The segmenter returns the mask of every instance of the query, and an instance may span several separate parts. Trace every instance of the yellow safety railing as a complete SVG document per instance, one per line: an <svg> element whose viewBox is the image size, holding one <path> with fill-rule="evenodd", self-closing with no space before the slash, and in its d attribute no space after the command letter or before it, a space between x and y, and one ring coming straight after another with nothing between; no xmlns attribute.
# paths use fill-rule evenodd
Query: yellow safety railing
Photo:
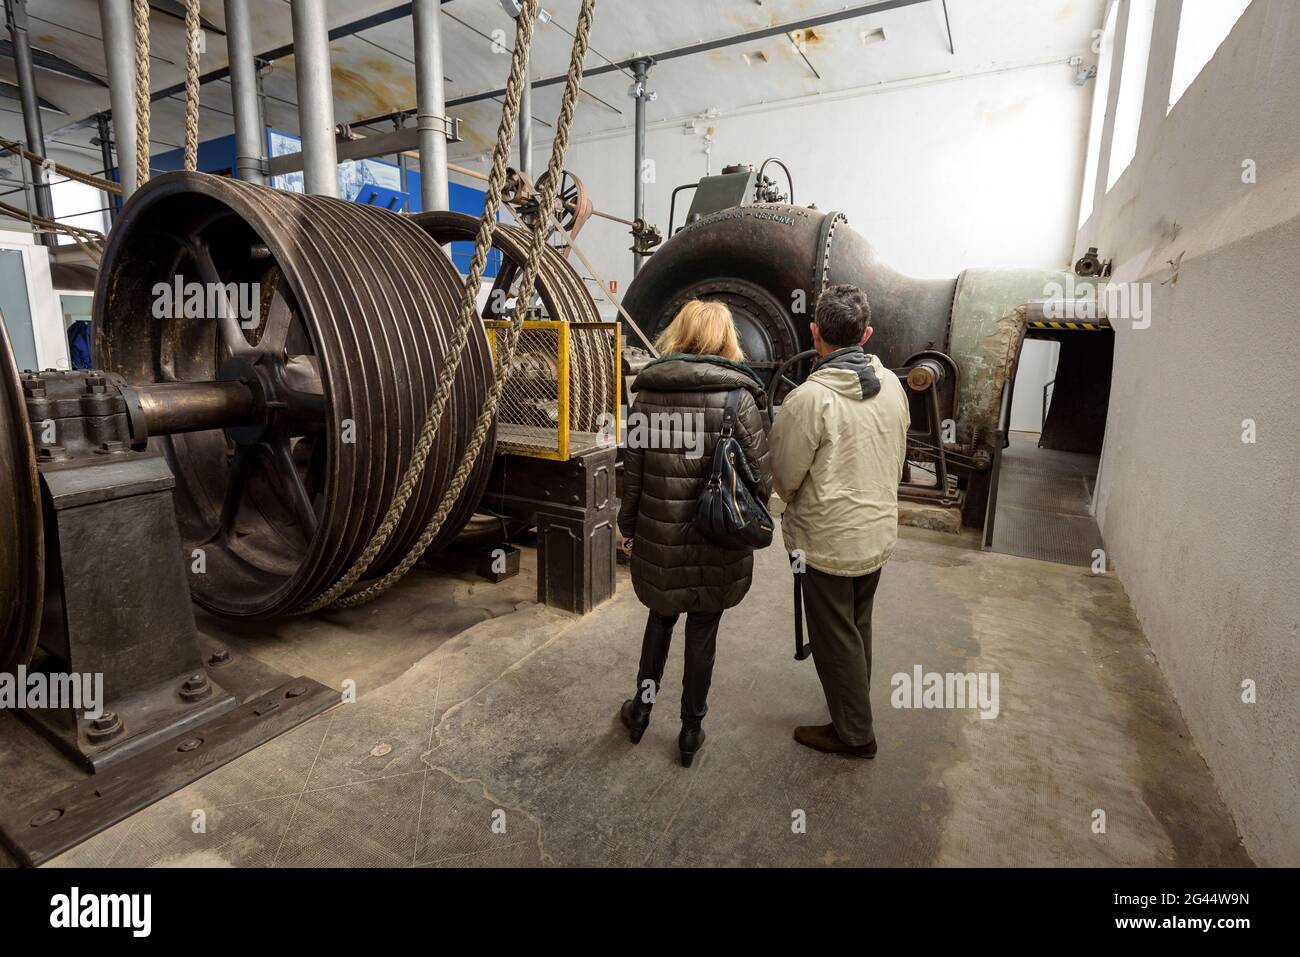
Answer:
<svg viewBox="0 0 1300 957"><path fill-rule="evenodd" d="M501 452L564 461L598 448L616 446L621 427L621 326L617 323L572 323L556 320L524 320L512 358L514 366L503 390L497 416L497 446ZM484 322L495 361L499 337L511 326L508 320L489 320Z"/></svg>

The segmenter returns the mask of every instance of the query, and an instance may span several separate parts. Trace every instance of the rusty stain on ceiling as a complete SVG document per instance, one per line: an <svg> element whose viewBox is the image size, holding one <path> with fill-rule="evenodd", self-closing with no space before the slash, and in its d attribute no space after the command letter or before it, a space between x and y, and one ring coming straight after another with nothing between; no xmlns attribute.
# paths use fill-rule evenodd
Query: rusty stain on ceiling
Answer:
<svg viewBox="0 0 1300 957"><path fill-rule="evenodd" d="M650 74L658 99L649 107L651 123L693 116L715 106L724 113L759 103L873 85L928 72L960 73L1026 57L1087 52L1091 30L1099 25L1104 0L1007 0L995 6L979 0L948 0L959 51L955 60L948 52L942 21L929 2L817 27L659 63ZM588 65L672 49L843 10L867 0L668 0L601 0ZM408 16L337 38L331 45L337 120L347 123L415 108L412 25ZM445 7L443 27L448 98L468 96L504 85L506 63L491 53L487 37L510 24L498 3L460 0ZM86 0L29 0L37 45L102 77L104 70L97 5ZM106 91L69 78L43 74L38 79L39 95L68 113L63 123L47 123L47 137L63 159L79 156L96 163L94 114L109 107ZM632 113L626 72L615 71L584 80L586 92L575 117L575 137L630 129ZM538 30L532 75L544 77L563 74L579 0L547 0L555 29ZM175 85L182 79L184 25L158 14L152 19L154 89ZM289 133L297 130L292 54L276 61L266 75L268 123ZM501 105L486 100L448 110L462 120L465 142L452 146L452 157L478 154L490 149ZM277 0L251 2L255 48L265 52L292 43L289 6ZM223 80L204 85L200 135L206 140L232 132L228 84ZM341 26L393 8L397 0L327 0L331 27ZM181 142L182 113L173 100L156 102L158 148ZM558 106L558 86L535 91L534 112L540 146ZM225 67L225 42L210 34L202 65L205 72ZM864 58L859 35L884 24L896 43L877 46ZM0 110L0 135L23 136L19 114ZM225 25L221 2L204 0L204 14L219 26ZM795 47L802 49L824 79L815 85ZM358 130L387 131L385 121ZM0 60L0 77L12 66Z"/></svg>

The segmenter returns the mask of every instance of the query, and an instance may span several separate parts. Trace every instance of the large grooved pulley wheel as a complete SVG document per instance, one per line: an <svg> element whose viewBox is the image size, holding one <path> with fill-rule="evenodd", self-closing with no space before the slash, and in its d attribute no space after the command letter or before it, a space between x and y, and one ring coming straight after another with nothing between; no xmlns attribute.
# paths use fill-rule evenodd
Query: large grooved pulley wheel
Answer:
<svg viewBox="0 0 1300 957"><path fill-rule="evenodd" d="M0 673L14 673L17 666L28 662L36 646L42 609L44 573L43 533L39 483L32 438L21 384L7 332L0 321Z"/></svg>
<svg viewBox="0 0 1300 957"><path fill-rule="evenodd" d="M227 616L268 617L292 611L323 593L353 564L382 520L408 465L447 356L463 283L441 248L407 218L382 210L330 198L289 193L202 174L178 173L156 178L133 196L111 236L100 271L93 310L97 367L120 373L132 384L237 378L253 391L257 412L255 424L156 437L176 476L175 504L194 598L203 607ZM392 569L415 542L461 461L494 371L485 335L475 323L430 459L395 531L366 574L371 578ZM154 318L159 296L179 278L185 283L258 284L259 316ZM485 489L495 444L490 440L432 549L444 546L468 520ZM255 298L241 285L245 304Z"/></svg>
<svg viewBox="0 0 1300 957"><path fill-rule="evenodd" d="M611 413L616 391L612 339L608 334L577 334L571 336L573 378L571 427L578 431L598 432L602 426L601 413ZM544 246L534 291L548 317L577 323L601 321L601 317L583 281L557 248ZM513 312L517 284L522 277L531 239L530 233L520 227L498 223L494 230L492 246L502 253L502 262L482 311L483 319L507 319ZM409 217L440 244L476 239L479 224L477 218L460 213L434 211ZM531 361L553 384L556 373L554 354L539 354L519 357ZM521 373L517 370L510 380L518 386Z"/></svg>

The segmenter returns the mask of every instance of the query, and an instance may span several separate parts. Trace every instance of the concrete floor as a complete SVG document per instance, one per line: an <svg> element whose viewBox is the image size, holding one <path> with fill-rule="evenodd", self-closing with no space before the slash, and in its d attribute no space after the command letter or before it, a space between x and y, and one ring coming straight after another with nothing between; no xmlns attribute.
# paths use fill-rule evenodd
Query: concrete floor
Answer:
<svg viewBox="0 0 1300 957"><path fill-rule="evenodd" d="M743 604L723 618L705 749L689 771L675 762L680 642L670 659L665 697L642 743L631 746L615 714L631 692L644 616L622 569L618 597L582 619L531 604L532 570L501 586L477 582L467 570L440 580L421 569L390 599L337 618L288 623L268 637L231 636L280 666L332 683L357 679L361 699L327 713L68 852L52 866L580 865L1248 865L1237 832L1116 580L1081 569L974 550L968 538L906 528L877 594L874 698L880 753L872 763L819 755L792 742L794 725L828 720L812 663L793 661L788 568L778 547L759 554L755 587ZM975 711L891 709L890 676L919 664L927 671L997 671L1001 714L985 721ZM1095 811L1105 811L1105 833L1094 833ZM205 834L191 827L198 810L206 814ZM802 810L807 830L796 834L791 824Z"/></svg>

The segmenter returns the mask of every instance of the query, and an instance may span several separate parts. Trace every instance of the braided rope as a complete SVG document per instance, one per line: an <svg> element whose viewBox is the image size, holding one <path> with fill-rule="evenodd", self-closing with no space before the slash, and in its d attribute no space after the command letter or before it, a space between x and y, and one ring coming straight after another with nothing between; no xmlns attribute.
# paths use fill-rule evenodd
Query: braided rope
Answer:
<svg viewBox="0 0 1300 957"><path fill-rule="evenodd" d="M497 372L463 458L434 515L413 547L393 570L363 590L334 602L337 608L348 608L369 602L384 593L406 574L428 547L452 510L474 467L485 443L503 391L512 369L515 350L540 266L540 260L551 231L548 218L540 215L533 227L528 258L509 328L502 337ZM562 167L587 48L595 0L584 0L576 30L572 56L549 166L551 177L543 189L540 200L540 209L551 209L558 184L558 172Z"/></svg>
<svg viewBox="0 0 1300 957"><path fill-rule="evenodd" d="M0 202L0 213L14 219L31 225L37 232L46 233L67 234L96 264L101 260L104 235L96 231L74 226L43 217L6 203Z"/></svg>
<svg viewBox="0 0 1300 957"><path fill-rule="evenodd" d="M381 596L407 574L440 531L473 470L495 417L502 392L510 375L516 346L541 265L542 253L552 229L546 216L538 216L534 225L526 263L510 326L501 339L497 372L457 470L429 523L398 566L365 589L332 602L337 609L349 609ZM463 350L474 316L474 295L481 277L480 259L486 263L495 216L519 106L519 97L538 3L525 1L516 29L515 61L520 62L520 72L511 71L511 83L507 83L506 110L502 114L489 189L493 203L485 206L460 316L456 356ZM551 146L550 177L541 193L541 209L550 209L554 201L577 100L596 0L582 0L559 116ZM431 414L420 437L429 436L424 451L416 451L423 458L432 446L435 424ZM443 381L450 380L450 374L444 372Z"/></svg>
<svg viewBox="0 0 1300 957"><path fill-rule="evenodd" d="M197 170L199 134L199 83L201 28L199 0L185 0L186 64L185 91L185 122L184 167L187 171Z"/></svg>
<svg viewBox="0 0 1300 957"><path fill-rule="evenodd" d="M530 248L511 323L502 340L497 374L481 411L464 458L433 517L416 543L397 567L369 587L336 603L338 607L351 607L373 600L397 582L421 556L438 532L468 480L484 444L506 383L512 370L514 353L540 267L541 259L552 229L548 217L539 215L532 228ZM539 210L552 210L562 170L582 75L593 17L595 0L583 0L575 33L570 65L548 169L549 175L539 198Z"/></svg>
<svg viewBox="0 0 1300 957"><path fill-rule="evenodd" d="M421 478L450 397L452 386L468 341L473 322L477 321L475 306L477 292L485 269L502 197L515 126L520 108L522 89L538 0L523 0L524 11L516 19L515 43L484 205L468 276L465 281L460 313L448 351L449 362L442 371L422 429L413 449L410 463L382 521L366 547L353 564L337 582L314 600L297 608L298 613L311 613L338 601L361 577L386 544L402 518L406 506Z"/></svg>
<svg viewBox="0 0 1300 957"><path fill-rule="evenodd" d="M0 149L16 154L32 162L43 163L50 167L57 173L67 179L77 181L115 195L121 195L122 188L119 183L79 171L44 157L27 149L19 142L0 137Z"/></svg>
<svg viewBox="0 0 1300 957"><path fill-rule="evenodd" d="M135 63L136 189L148 182L150 171L150 118L151 103L150 99L149 22L150 9L148 0L133 0L134 39L136 59Z"/></svg>

